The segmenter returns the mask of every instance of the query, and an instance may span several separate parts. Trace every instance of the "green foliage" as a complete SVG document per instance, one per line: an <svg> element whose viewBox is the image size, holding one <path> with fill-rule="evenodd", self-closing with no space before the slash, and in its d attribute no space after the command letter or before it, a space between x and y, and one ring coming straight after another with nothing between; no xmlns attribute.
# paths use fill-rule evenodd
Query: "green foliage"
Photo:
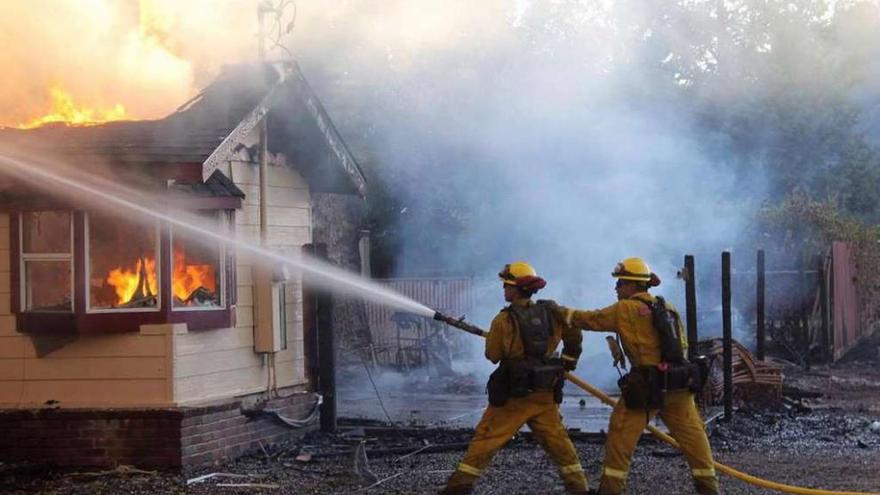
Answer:
<svg viewBox="0 0 880 495"><path fill-rule="evenodd" d="M849 243L854 249L860 279L868 281L880 281L880 225L867 225L860 220L846 213L834 201L818 201L812 198L804 191L798 190L788 196L779 203L765 206L758 214L758 225L760 234L769 245L767 247L778 254L783 254L795 261L807 261L816 255L825 255L833 241L843 241ZM801 260L797 260L798 254Z"/></svg>
<svg viewBox="0 0 880 495"><path fill-rule="evenodd" d="M869 222L880 222L880 159L865 135L865 120L871 104L856 96L874 84L876 49L867 48L880 26L876 3L859 1L839 2L834 7L828 0L815 0L793 3L781 0L746 0L734 2L685 2L645 21L655 34L647 43L664 47L659 53L668 52L666 67L669 78L677 81L693 103L691 108L711 138L704 141L704 152L716 163L722 163L736 171L747 194L775 201L801 188L815 197L831 197L845 211ZM764 177L764 191L751 187L756 177ZM680 36L687 27L688 36Z"/></svg>

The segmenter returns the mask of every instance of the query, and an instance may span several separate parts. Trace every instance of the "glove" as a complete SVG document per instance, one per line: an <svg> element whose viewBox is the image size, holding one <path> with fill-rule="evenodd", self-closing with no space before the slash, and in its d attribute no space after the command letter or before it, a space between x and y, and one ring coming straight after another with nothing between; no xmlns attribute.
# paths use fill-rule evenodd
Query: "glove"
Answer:
<svg viewBox="0 0 880 495"><path fill-rule="evenodd" d="M560 357L563 368L567 371L574 371L576 368L578 360L578 357L566 353L566 349L564 348L562 353Z"/></svg>

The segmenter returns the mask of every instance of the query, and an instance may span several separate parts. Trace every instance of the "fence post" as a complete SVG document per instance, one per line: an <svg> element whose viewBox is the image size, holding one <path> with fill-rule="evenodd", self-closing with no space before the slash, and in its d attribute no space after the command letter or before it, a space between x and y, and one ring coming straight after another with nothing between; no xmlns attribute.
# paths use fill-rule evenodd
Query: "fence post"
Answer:
<svg viewBox="0 0 880 495"><path fill-rule="evenodd" d="M303 348L306 377L309 383L309 389L314 392L320 392L319 377L319 366L318 331L316 318L317 296L317 290L310 285L304 278L302 282L303 312ZM307 244L302 246L302 251L305 256L315 256L315 248L313 244Z"/></svg>
<svg viewBox="0 0 880 495"><path fill-rule="evenodd" d="M817 258L817 265L820 288L820 299L821 325L823 340L823 352L828 359L831 359L832 340L830 318L830 280L828 272L826 269L826 256L820 254Z"/></svg>
<svg viewBox="0 0 880 495"><path fill-rule="evenodd" d="M722 253L722 307L723 329L723 370L724 392L724 418L727 422L732 419L733 409L732 336L731 305L731 256L730 252L726 251Z"/></svg>
<svg viewBox="0 0 880 495"><path fill-rule="evenodd" d="M756 288L756 351L757 359L763 361L765 358L765 327L766 323L765 310L765 278L766 274L765 267L765 252L762 248L757 251L757 264L756 271L757 275Z"/></svg>
<svg viewBox="0 0 880 495"><path fill-rule="evenodd" d="M805 270L806 260L801 259L799 270L799 284L800 288L799 292L800 300L800 316L802 333L805 343L805 352L803 360L804 369L810 371L810 352L812 345L812 336L810 331L809 318L809 305L810 293L807 276Z"/></svg>
<svg viewBox="0 0 880 495"><path fill-rule="evenodd" d="M688 359L692 361L698 354L698 336L697 319L696 296L696 291L695 287L696 283L694 255L685 255L684 260L685 267L686 313L687 336L688 346Z"/></svg>
<svg viewBox="0 0 880 495"><path fill-rule="evenodd" d="M316 298L315 317L317 331L319 384L323 400L320 410L320 431L332 433L336 431L337 421L335 350L334 331L332 323L332 315L333 297L330 292L322 288L318 290ZM327 247L323 244L316 244L315 249L315 256L323 260L327 260Z"/></svg>

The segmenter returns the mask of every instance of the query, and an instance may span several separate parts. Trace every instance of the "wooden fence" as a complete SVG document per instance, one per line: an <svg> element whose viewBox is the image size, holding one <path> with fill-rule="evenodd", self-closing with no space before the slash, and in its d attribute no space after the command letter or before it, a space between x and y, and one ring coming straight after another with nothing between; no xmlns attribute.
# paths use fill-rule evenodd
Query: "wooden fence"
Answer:
<svg viewBox="0 0 880 495"><path fill-rule="evenodd" d="M422 353L428 345L426 341L435 337L439 333L444 335L458 331L448 332L442 324L426 320L414 324L412 319L408 320L409 325L400 325L402 314L395 318L396 310L383 305L366 302L365 307L373 345L374 358L380 364L394 364L400 366L405 360L411 364L419 364ZM474 292L472 278L414 278L380 279L375 281L429 307L449 315L457 316L469 314L474 307ZM455 347L454 342L450 342L451 347ZM458 341L454 338L446 340Z"/></svg>

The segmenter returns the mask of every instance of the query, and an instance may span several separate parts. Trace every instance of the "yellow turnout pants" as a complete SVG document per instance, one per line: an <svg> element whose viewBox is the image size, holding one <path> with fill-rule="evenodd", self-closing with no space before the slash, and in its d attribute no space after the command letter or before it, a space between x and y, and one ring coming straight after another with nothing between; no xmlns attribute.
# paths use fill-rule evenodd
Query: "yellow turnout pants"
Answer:
<svg viewBox="0 0 880 495"><path fill-rule="evenodd" d="M702 495L714 495L719 493L719 486L715 471L711 450L704 428L704 424L694 403L693 394L685 390L667 393L664 406L661 410L627 409L622 399L617 402L610 419L603 469L599 491L600 495L617 495L624 492L631 458L639 439L649 420L659 413L662 420L678 443L692 471L692 475L697 492Z"/></svg>
<svg viewBox="0 0 880 495"><path fill-rule="evenodd" d="M554 401L552 392L535 392L525 397L511 398L503 407L488 406L475 430L475 434L463 459L447 482L447 491L451 493L465 493L490 464L493 457L520 429L523 424L527 424L540 444L556 464L567 489L572 492L587 492L587 481L575 449L562 422L558 406Z"/></svg>

